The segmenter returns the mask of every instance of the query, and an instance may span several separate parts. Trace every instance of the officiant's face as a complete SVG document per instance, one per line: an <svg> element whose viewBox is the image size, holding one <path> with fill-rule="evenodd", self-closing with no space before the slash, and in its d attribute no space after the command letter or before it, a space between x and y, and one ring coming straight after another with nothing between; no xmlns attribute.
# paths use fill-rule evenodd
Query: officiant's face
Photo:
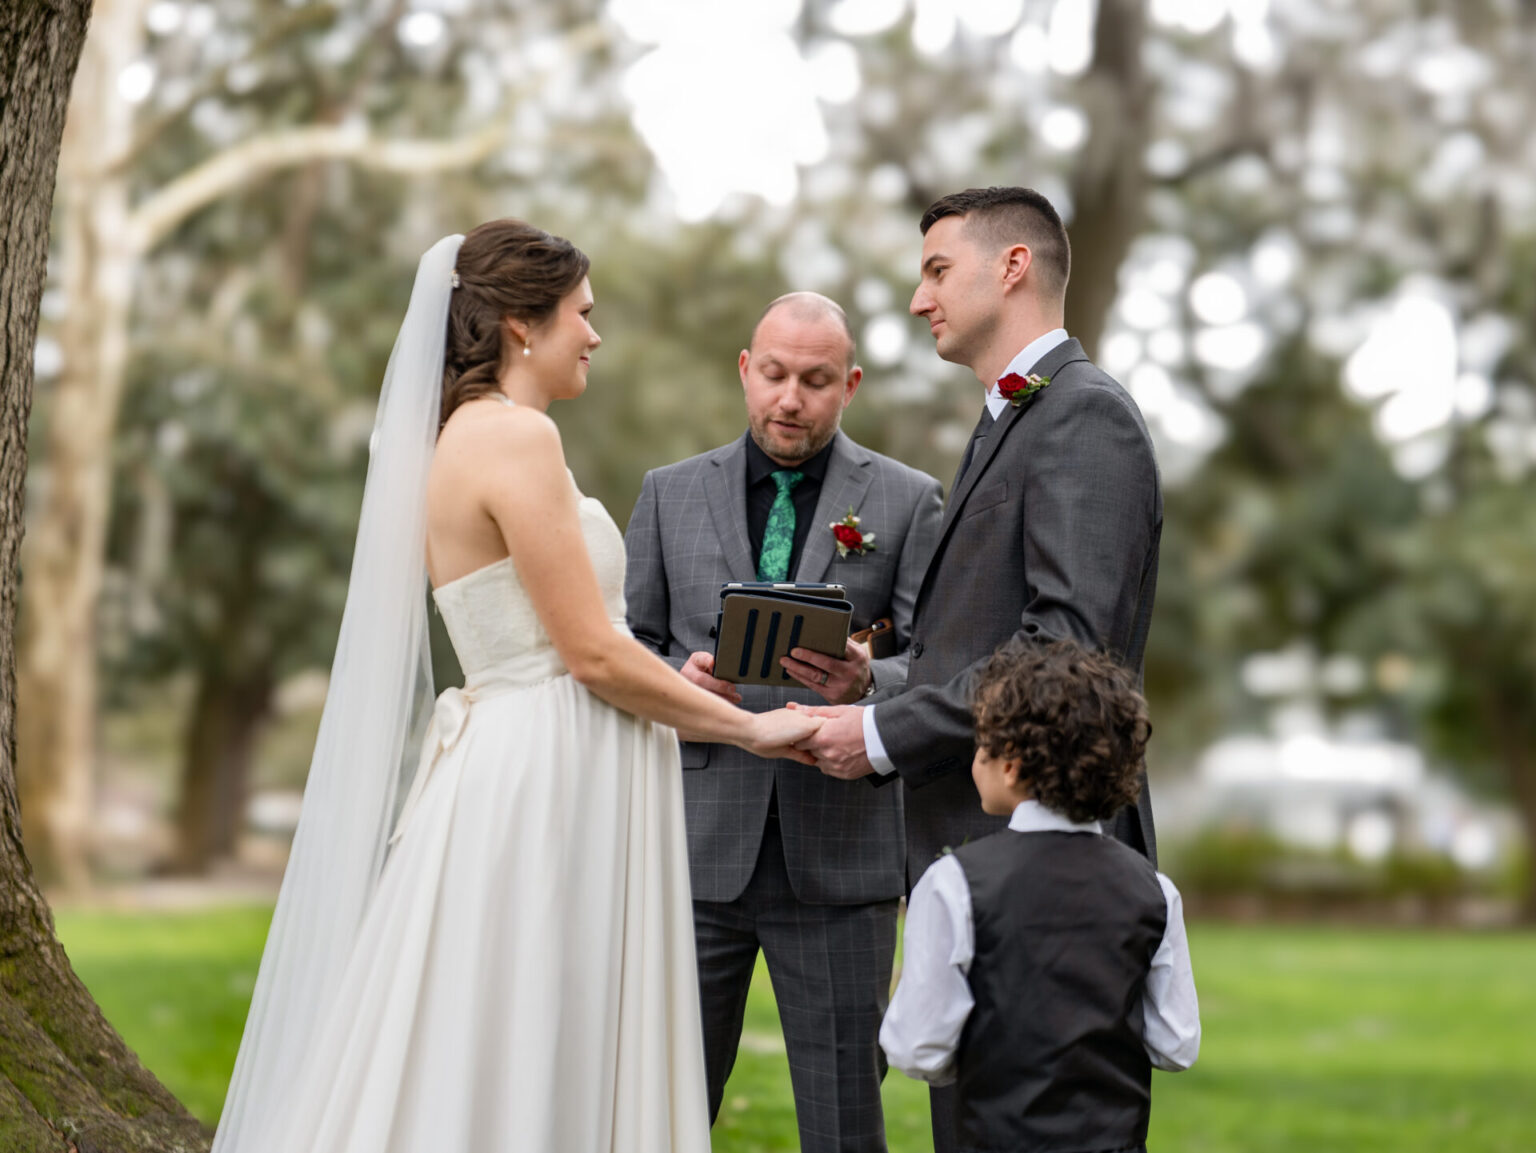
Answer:
<svg viewBox="0 0 1536 1153"><path fill-rule="evenodd" d="M829 443L838 430L842 412L853 397L861 378L861 370L852 364L849 340L838 321L829 316L806 317L787 306L774 309L760 322L751 347L739 353L739 371L744 390L751 434L760 448L777 463L791 467L809 459Z"/></svg>
<svg viewBox="0 0 1536 1153"><path fill-rule="evenodd" d="M924 238L920 283L911 301L910 312L927 320L941 359L969 366L988 346L1000 322L1003 300L998 262L965 233L965 217L949 216L933 222Z"/></svg>

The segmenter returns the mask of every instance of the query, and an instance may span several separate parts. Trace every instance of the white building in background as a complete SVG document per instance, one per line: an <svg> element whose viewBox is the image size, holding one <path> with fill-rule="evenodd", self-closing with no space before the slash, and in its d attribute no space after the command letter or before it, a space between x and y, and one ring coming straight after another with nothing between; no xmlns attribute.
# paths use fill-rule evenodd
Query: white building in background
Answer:
<svg viewBox="0 0 1536 1153"><path fill-rule="evenodd" d="M1313 731L1281 737L1233 736L1217 741L1200 756L1193 774L1153 790L1159 834L1176 840L1212 827L1245 827L1270 834L1283 844L1314 851L1348 850L1353 857L1368 863L1384 860L1395 852L1441 854L1470 872L1492 868L1513 851L1520 841L1518 822L1508 809L1470 797L1453 779L1429 769L1421 752L1411 745L1374 738L1346 738Z"/></svg>

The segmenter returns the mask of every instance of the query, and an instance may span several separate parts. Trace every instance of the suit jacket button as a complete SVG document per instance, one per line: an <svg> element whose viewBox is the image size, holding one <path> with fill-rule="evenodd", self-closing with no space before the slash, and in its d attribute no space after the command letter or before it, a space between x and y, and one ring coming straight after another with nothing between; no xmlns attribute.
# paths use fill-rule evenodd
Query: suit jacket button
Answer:
<svg viewBox="0 0 1536 1153"><path fill-rule="evenodd" d="M922 641L914 641L911 647L910 654L912 659L917 659L921 658L924 648Z"/></svg>

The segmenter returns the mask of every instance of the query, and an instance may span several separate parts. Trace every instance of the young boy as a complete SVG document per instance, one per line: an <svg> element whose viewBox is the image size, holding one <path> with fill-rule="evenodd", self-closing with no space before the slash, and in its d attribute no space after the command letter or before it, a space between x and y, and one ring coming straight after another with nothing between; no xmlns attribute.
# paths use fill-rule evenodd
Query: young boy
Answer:
<svg viewBox="0 0 1536 1153"><path fill-rule="evenodd" d="M1138 797L1138 771L1150 731L1144 702L1128 674L1105 657L1060 641L1046 646L1004 647L984 666L971 695L977 745L972 771L986 813L1011 816L1008 828L942 855L925 873L909 899L901 980L882 1025L880 1041L892 1065L933 1084L957 1083L958 1148L968 1151L1144 1151L1150 1112L1150 1069L1185 1070L1199 1054L1200 1024L1179 894L1171 882L1135 851L1102 834L1101 822Z"/></svg>

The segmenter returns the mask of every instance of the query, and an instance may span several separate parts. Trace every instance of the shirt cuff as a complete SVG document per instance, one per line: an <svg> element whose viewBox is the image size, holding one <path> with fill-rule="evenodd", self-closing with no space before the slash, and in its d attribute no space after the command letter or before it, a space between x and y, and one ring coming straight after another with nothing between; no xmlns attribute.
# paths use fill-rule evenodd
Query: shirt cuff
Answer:
<svg viewBox="0 0 1536 1153"><path fill-rule="evenodd" d="M876 706L871 705L863 707L861 720L867 758L875 771L883 776L888 776L895 772L895 766L887 754L880 737L874 716Z"/></svg>

